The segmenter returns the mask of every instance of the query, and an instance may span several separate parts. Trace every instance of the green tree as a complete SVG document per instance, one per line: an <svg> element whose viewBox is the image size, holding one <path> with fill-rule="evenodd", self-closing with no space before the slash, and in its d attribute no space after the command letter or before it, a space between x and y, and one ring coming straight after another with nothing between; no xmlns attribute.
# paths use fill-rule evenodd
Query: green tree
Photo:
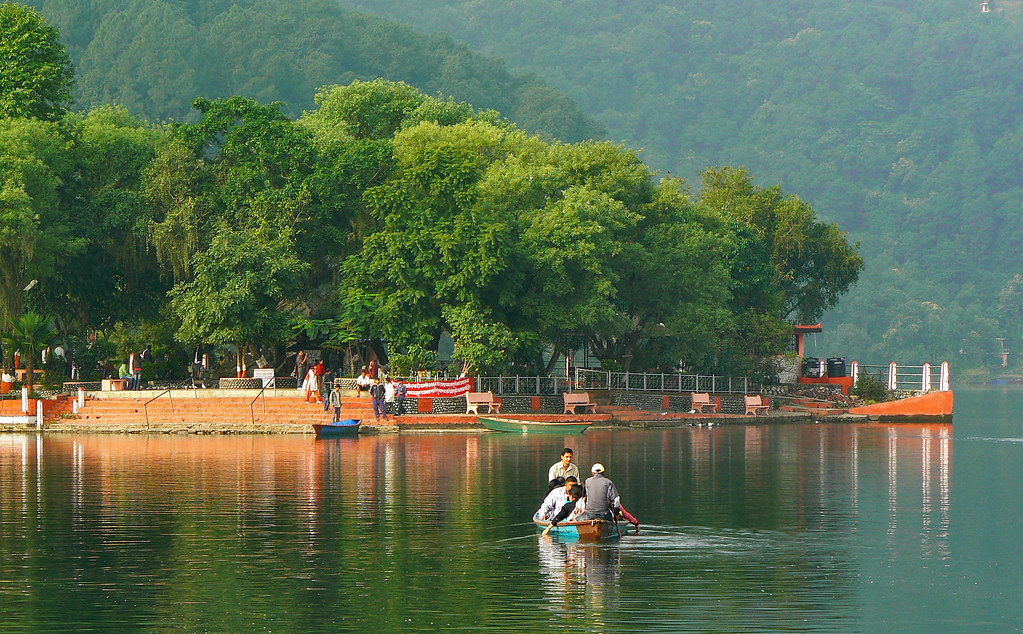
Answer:
<svg viewBox="0 0 1023 634"><path fill-rule="evenodd" d="M72 102L73 68L60 39L59 31L48 24L42 16L31 8L12 2L2 2L0 6L0 117L29 117L52 121L60 119Z"/></svg>
<svg viewBox="0 0 1023 634"><path fill-rule="evenodd" d="M22 313L27 298L25 289L33 279L37 280L35 287L45 286L63 260L82 251L87 241L73 231L73 219L69 213L67 182L75 180L72 141L66 131L56 124L33 119L0 119L0 317L9 322Z"/></svg>
<svg viewBox="0 0 1023 634"><path fill-rule="evenodd" d="M308 266L295 255L293 239L289 228L268 225L243 233L224 228L215 233L208 249L193 256L194 278L176 285L170 292L171 305L181 319L181 326L175 336L180 343L202 342L218 345L267 344L285 340L289 335L292 318L285 306L285 301L292 297Z"/></svg>
<svg viewBox="0 0 1023 634"><path fill-rule="evenodd" d="M10 355L17 351L21 353L26 365L26 382L27 386L30 392L34 385L34 374L36 359L43 349L54 344L57 340L57 333L50 320L44 318L38 314L30 311L8 322L8 326L1 336L6 355Z"/></svg>

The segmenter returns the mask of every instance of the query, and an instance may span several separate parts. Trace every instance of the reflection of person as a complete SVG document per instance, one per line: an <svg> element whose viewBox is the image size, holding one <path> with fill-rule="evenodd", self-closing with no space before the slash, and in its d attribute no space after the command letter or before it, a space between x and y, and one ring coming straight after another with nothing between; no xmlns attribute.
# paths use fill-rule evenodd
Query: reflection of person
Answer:
<svg viewBox="0 0 1023 634"><path fill-rule="evenodd" d="M552 481L558 478L566 478L573 475L579 481L580 475L577 465L573 463L573 449L565 447L561 455L561 460L550 467L548 474L548 482Z"/></svg>
<svg viewBox="0 0 1023 634"><path fill-rule="evenodd" d="M550 491L542 503L536 514L537 519L543 520L547 520L553 517L556 513L568 500L569 489L573 486L578 485L578 480L573 475L563 479L563 480L562 486L557 486ZM562 479L558 478L556 480L561 481Z"/></svg>
<svg viewBox="0 0 1023 634"><path fill-rule="evenodd" d="M596 463L591 467L592 476L585 481L585 487L587 501L586 510L579 519L602 519L613 520L612 509L618 510L620 506L620 498L617 490L613 482L604 476L604 468L602 464Z"/></svg>
<svg viewBox="0 0 1023 634"><path fill-rule="evenodd" d="M551 524L543 531L542 535L547 536L553 527L555 527L563 520L573 521L578 518L583 518L586 514L585 510L586 502L585 489L577 484L568 489L568 496L569 500L565 503L554 517L550 520Z"/></svg>

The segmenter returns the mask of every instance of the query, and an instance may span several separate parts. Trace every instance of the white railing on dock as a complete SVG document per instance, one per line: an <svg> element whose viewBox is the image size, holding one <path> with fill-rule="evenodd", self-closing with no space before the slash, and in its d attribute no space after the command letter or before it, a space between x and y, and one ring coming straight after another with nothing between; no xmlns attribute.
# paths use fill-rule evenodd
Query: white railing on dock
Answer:
<svg viewBox="0 0 1023 634"><path fill-rule="evenodd" d="M762 388L761 382L745 377L730 377L726 376L672 373L648 373L610 372L579 368L576 371L576 384L579 389L606 389L618 391L692 392L729 393L759 393Z"/></svg>
<svg viewBox="0 0 1023 634"><path fill-rule="evenodd" d="M887 365L875 365L863 364L853 361L851 375L854 384L858 379L860 373L878 377L892 391L897 389L928 391L934 390L943 391L951 391L949 362L944 361L936 366L929 363L918 365L899 364L892 362Z"/></svg>

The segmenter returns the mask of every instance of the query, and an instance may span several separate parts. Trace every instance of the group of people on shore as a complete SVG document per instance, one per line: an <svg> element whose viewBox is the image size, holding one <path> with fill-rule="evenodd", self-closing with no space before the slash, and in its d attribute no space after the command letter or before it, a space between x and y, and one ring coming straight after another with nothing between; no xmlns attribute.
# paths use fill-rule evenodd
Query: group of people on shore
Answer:
<svg viewBox="0 0 1023 634"><path fill-rule="evenodd" d="M323 402L324 410L332 413L332 422L339 422L342 408L340 385L336 383L333 369L325 366L322 359L313 364L309 357L304 351L300 351L296 357L295 375L306 401ZM393 411L395 418L405 414L405 403L408 388L403 380L384 376L382 380L375 360L362 368L356 382L356 394L360 397L363 391L368 392L371 398L375 419L389 420L388 413L389 408Z"/></svg>
<svg viewBox="0 0 1023 634"><path fill-rule="evenodd" d="M547 534L562 521L609 520L623 519L633 524L638 534L640 527L639 521L622 506L619 494L613 482L604 475L605 469L601 463L594 463L591 468L591 476L581 483L581 478L578 467L574 462L574 453L572 449L565 447L561 455L561 460L550 467L548 474L549 492L535 515L537 519L551 521L550 525L543 532L543 536Z"/></svg>

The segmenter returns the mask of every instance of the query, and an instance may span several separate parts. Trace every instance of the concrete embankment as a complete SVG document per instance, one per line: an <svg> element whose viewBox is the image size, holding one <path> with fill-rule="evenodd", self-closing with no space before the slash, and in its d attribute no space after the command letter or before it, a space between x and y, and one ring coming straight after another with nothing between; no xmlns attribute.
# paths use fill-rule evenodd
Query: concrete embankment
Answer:
<svg viewBox="0 0 1023 634"><path fill-rule="evenodd" d="M313 434L312 424L328 422L329 416L320 404L306 401L294 390L267 391L261 394L246 390L176 390L172 392L90 392L77 413L62 412L45 418L45 432L52 433L160 434L227 435L237 434ZM811 424L820 422L849 423L868 421L867 416L831 415L773 410L768 415L754 416L714 413L654 412L624 407L598 407L597 414L573 416L550 413L507 413L508 417L538 420L585 420L594 422L592 429L607 428L632 429L760 424ZM461 413L415 413L378 421L374 420L370 400L351 393L344 393L343 417L363 420L361 432L368 434L406 433L477 432L485 430L477 416ZM36 430L34 417L6 420L0 416L0 432L28 432Z"/></svg>

